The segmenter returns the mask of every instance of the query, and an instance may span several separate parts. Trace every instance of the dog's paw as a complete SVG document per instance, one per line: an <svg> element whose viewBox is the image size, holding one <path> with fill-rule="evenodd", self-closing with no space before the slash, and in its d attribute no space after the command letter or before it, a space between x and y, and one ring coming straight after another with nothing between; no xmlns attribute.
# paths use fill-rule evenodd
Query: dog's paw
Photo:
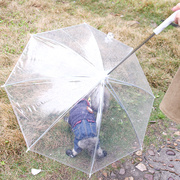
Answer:
<svg viewBox="0 0 180 180"><path fill-rule="evenodd" d="M66 149L66 155L67 155L73 158L75 157L73 154L72 150L68 149L67 151Z"/></svg>
<svg viewBox="0 0 180 180"><path fill-rule="evenodd" d="M100 153L98 154L97 155L98 158L103 158L107 156L107 151L103 150L101 154Z"/></svg>
<svg viewBox="0 0 180 180"><path fill-rule="evenodd" d="M65 116L64 119L64 121L68 122L69 121L69 117Z"/></svg>
<svg viewBox="0 0 180 180"><path fill-rule="evenodd" d="M105 158L107 155L107 151L103 150L103 154Z"/></svg>

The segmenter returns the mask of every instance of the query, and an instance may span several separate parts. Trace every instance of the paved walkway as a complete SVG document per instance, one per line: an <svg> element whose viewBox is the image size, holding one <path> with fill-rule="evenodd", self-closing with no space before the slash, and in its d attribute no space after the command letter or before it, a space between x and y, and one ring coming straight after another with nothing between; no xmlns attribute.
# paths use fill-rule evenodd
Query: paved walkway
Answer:
<svg viewBox="0 0 180 180"><path fill-rule="evenodd" d="M153 145L152 144L146 152L138 151L131 156L127 161L123 163L120 161L118 161L112 164L112 171L108 172L104 170L100 171L98 175L98 180L112 179L116 180L180 180L180 131L175 131L174 133L174 137L171 141L169 140L165 142L163 146L157 148Z"/></svg>

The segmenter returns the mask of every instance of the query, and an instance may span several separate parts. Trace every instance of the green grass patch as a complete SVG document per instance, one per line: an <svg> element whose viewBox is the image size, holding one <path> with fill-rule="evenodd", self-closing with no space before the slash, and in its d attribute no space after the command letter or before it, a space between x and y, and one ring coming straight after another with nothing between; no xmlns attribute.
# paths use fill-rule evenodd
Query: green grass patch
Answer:
<svg viewBox="0 0 180 180"><path fill-rule="evenodd" d="M166 18L172 13L171 8L174 4L171 2L166 2L166 3L154 0L143 1L129 0L104 0L106 1L98 0L77 0L75 1L71 0L71 2L75 5L81 6L82 7L88 11L90 11L101 16L105 16L108 14L123 15L125 20L137 20L142 22L146 24L150 24L152 21L158 23L156 24L160 24L162 20Z"/></svg>
<svg viewBox="0 0 180 180"><path fill-rule="evenodd" d="M0 74L0 85L3 85L8 77L32 34L78 24L85 22L106 33L111 31L115 34L117 38L125 43L133 46L138 45L140 39L143 39L157 25L158 25L172 13L171 9L178 1L167 1L149 0L145 1L129 0L69 0L65 1L57 0L38 1L32 0L0 0L0 11L2 12L0 16ZM55 179L87 179L87 175L81 172L50 159L32 152L25 153L26 149L24 140L17 121L14 114L5 90L0 88L0 146L0 179L9 179L13 180L30 179L34 180ZM178 29L170 26L157 36L154 37L139 50L137 54L145 74L156 97L144 141L144 149L147 149L151 144L155 144L156 148L168 139L172 139L172 135L167 129L172 126L172 121L167 118L159 109L160 103L173 77L179 66L179 59L180 55L178 50L180 42ZM105 129L107 133L99 132L103 142L107 149L109 144L113 146L119 141L118 137L122 137L131 144L134 133L130 133L129 137L127 132L131 130L129 122L126 114L122 113L123 111L117 104L113 103L111 107L111 114L103 118L108 118L108 122L102 122L102 129ZM30 173L31 168L39 168L43 170L39 175L35 176ZM135 106L141 99L138 98L133 101L129 100L129 104L134 103ZM129 144L123 141L119 144L125 149ZM62 132L70 132L69 128L62 126ZM112 166L106 168L108 175L112 170ZM138 21L135 26L130 23L132 21ZM92 175L92 179L97 179L97 174ZM175 124L173 126L179 130L180 126ZM126 161L126 158L122 158L122 163ZM161 135L164 131L168 135Z"/></svg>

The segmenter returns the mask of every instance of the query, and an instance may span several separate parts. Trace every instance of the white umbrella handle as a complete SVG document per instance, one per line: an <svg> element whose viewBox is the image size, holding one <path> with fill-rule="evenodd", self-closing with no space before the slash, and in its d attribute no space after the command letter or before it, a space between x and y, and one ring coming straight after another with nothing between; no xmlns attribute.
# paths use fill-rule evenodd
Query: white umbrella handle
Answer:
<svg viewBox="0 0 180 180"><path fill-rule="evenodd" d="M177 13L180 12L180 10L175 11L172 15L171 15L162 23L155 29L154 29L152 34L147 38L138 46L126 56L110 71L109 72L107 75L111 74L115 69L127 59L133 54L143 45L148 41L155 35L157 35L169 25L174 21Z"/></svg>
<svg viewBox="0 0 180 180"><path fill-rule="evenodd" d="M155 29L152 31L157 35L158 34L163 30L174 21L177 13L180 12L180 10L175 11L172 15L171 15L162 23Z"/></svg>

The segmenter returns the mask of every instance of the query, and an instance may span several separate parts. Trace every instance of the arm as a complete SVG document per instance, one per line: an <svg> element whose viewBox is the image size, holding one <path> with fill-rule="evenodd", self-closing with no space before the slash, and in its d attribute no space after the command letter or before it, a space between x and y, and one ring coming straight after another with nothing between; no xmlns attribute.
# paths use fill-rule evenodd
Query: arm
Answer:
<svg viewBox="0 0 180 180"><path fill-rule="evenodd" d="M180 13L179 11L176 15L174 22L180 26ZM174 11L180 10L180 3L179 2L178 4L171 9Z"/></svg>

